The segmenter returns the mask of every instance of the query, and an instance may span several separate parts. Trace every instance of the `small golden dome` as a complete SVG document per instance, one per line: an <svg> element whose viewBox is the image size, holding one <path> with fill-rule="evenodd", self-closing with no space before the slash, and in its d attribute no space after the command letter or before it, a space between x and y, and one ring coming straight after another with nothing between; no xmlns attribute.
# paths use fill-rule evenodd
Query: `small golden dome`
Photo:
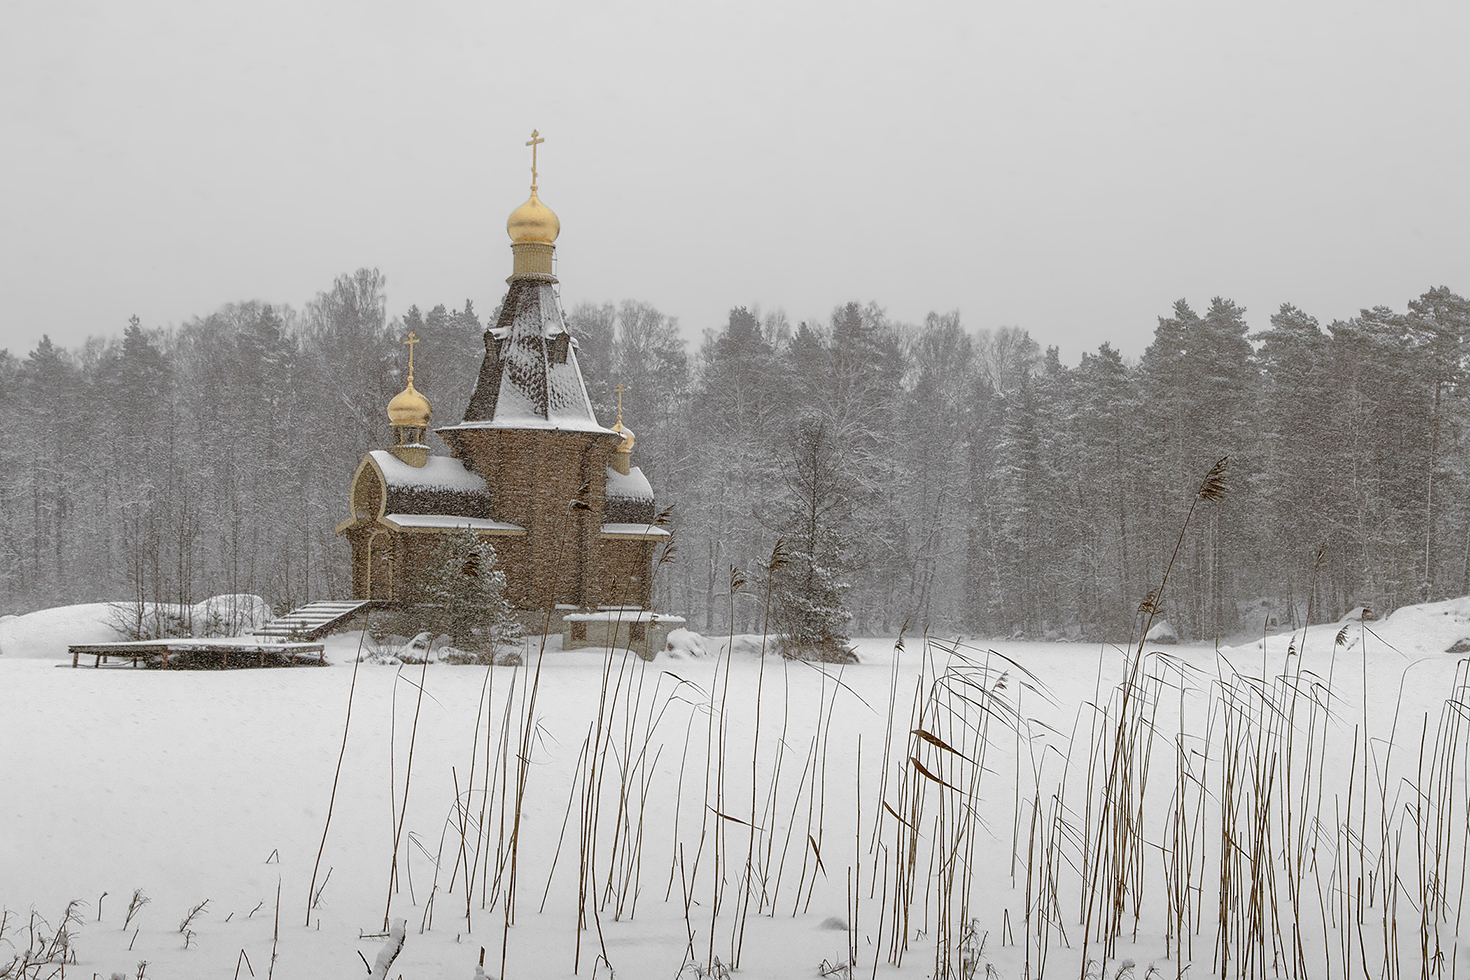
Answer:
<svg viewBox="0 0 1470 980"><path fill-rule="evenodd" d="M513 243L532 242L547 244L552 244L558 236L560 228L559 221L555 213L540 201L533 185L529 199L511 213L507 222L507 232Z"/></svg>
<svg viewBox="0 0 1470 980"><path fill-rule="evenodd" d="M612 431L619 433L623 437L623 441L613 450L616 452L631 453L634 447L635 441L635 437L633 432L622 424L620 420L612 427Z"/></svg>
<svg viewBox="0 0 1470 980"><path fill-rule="evenodd" d="M390 400L387 410L391 424L395 426L427 426L431 420L432 410L429 401L415 389L411 374L406 388Z"/></svg>

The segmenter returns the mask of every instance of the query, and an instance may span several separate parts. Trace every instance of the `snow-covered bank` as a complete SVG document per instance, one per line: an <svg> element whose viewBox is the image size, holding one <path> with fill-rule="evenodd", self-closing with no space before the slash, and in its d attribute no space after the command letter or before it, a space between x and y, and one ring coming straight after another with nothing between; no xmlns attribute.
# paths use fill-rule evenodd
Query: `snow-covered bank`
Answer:
<svg viewBox="0 0 1470 980"><path fill-rule="evenodd" d="M516 668L359 666L340 781L332 792L359 637L331 637L328 670L197 672L63 670L39 659L0 660L0 908L57 922L68 900L84 900L67 975L135 973L141 959L154 980L231 977L245 955L260 976L276 951L275 978L350 976L377 956L388 894L393 845L413 736L412 772L391 915L410 924L393 976L471 978L483 945L489 974L499 975L503 936L508 977L570 977L576 955L579 837L587 775L582 747L604 712L604 764L590 896L611 898L581 934L581 975L603 954L621 976L675 976L692 941L700 965L741 952L739 977L804 977L856 950L859 975L932 976L941 920L958 921L932 871L935 820L954 821L974 804L954 885L964 891L981 963L1008 978L1039 974L1043 943L1046 975L1080 976L1083 953L1072 831L1085 840L1089 730L1126 674L1120 651L1083 645L1014 642L954 651L888 639L858 641L860 664L843 668L758 659L742 639L733 658L718 655L725 638L698 638L706 653L644 662L554 649L541 664L521 820L515 924L507 932L496 857L515 825L502 777L515 797L522 693L537 664ZM1356 733L1396 747L1412 777L1425 717L1432 737L1444 698L1453 694L1460 657L1440 652L1468 620L1469 602L1403 609L1385 621L1326 627L1221 651L1187 644L1168 648L1170 677L1189 676L1185 694L1164 687L1151 721L1159 736L1141 822L1143 900L1137 941L1129 928L1107 963L1109 979L1131 958L1141 979L1152 966L1173 977L1162 853L1169 830L1174 725L1191 752L1210 754L1195 876L1203 925L1194 939L1188 975L1211 974L1221 812L1220 689L1253 690L1233 672L1276 678L1301 666L1333 684L1324 769L1320 885L1334 895L1333 875L1357 875L1361 857L1340 848L1333 800L1346 800ZM1031 726L1018 735L993 714L981 771L906 732L921 728L975 759L942 714L909 715L948 663L957 693L1018 707ZM901 968L890 967L895 861L920 795L918 873ZM1045 935L1028 866L1033 831L1057 831L1055 926ZM1396 863L1403 969L1417 974L1418 937L1411 931L1412 838L1404 838ZM1311 976L1334 976L1339 933L1305 917L1303 940ZM1060 823L1032 822L1031 799L1065 801ZM307 925L308 894L329 805L333 814L315 883L320 897ZM467 916L460 824L469 854L480 854ZM738 940L747 855L760 875ZM1444 933L1444 955L1466 973L1470 952ZM122 929L129 899L139 887L151 901ZM1464 827L1464 780L1447 815ZM910 754L963 795L916 772ZM210 905L181 933L180 920L206 897ZM1389 820L1405 810L1389 776ZM608 702L639 706L638 712L608 714ZM1377 813L1369 813L1368 846L1376 847ZM712 920L715 880L723 882L720 910ZM496 760L486 792L485 747ZM1361 840L1357 794L1350 832ZM1379 755L1367 774L1377 795ZM1095 939L1085 955L1102 968Z"/></svg>
<svg viewBox="0 0 1470 980"><path fill-rule="evenodd" d="M135 633L152 629L152 635L192 636L231 636L262 626L273 617L269 605L257 595L222 595L189 605L124 601L77 604L0 618L0 656L52 660L69 659L68 647L73 644L103 643L136 638Z"/></svg>
<svg viewBox="0 0 1470 980"><path fill-rule="evenodd" d="M1382 620L1362 620L1361 609L1355 610L1337 624L1322 624L1291 632L1277 632L1267 637L1232 648L1234 652L1256 651L1284 655L1288 649L1323 648L1331 646L1340 632L1348 650L1375 639L1407 661L1466 652L1465 646L1454 652L1455 645L1470 639L1470 596L1401 607Z"/></svg>

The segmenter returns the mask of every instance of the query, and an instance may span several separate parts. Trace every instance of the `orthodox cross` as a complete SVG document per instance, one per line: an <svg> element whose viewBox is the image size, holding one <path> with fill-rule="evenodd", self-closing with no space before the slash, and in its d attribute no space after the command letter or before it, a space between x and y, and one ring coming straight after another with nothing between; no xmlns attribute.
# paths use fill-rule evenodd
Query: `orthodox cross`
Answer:
<svg viewBox="0 0 1470 980"><path fill-rule="evenodd" d="M532 184L533 188L537 185L537 146L541 143L545 142L544 138L539 138L539 132L533 128L532 139L524 145L530 146L533 151L532 173L533 179Z"/></svg>
<svg viewBox="0 0 1470 980"><path fill-rule="evenodd" d="M415 336L414 331L409 332L408 339L403 342L409 347L409 361L408 380L411 382L413 378L413 345L421 341Z"/></svg>
<svg viewBox="0 0 1470 980"><path fill-rule="evenodd" d="M621 425L622 421L622 396L625 391L629 390L621 381L614 389L618 396L617 424Z"/></svg>

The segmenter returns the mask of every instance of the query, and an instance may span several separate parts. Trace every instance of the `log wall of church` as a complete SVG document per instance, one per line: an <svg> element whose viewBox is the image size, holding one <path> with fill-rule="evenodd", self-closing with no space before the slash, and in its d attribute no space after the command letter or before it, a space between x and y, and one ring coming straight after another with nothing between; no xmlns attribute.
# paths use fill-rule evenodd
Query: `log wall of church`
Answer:
<svg viewBox="0 0 1470 980"><path fill-rule="evenodd" d="M548 603L595 606L613 601L599 550L607 463L619 439L615 434L572 432L553 430L473 429L442 433L491 488L495 519L525 527L526 537L498 539L495 543L507 576L508 595L513 605L522 608L545 608ZM585 504L585 508L570 506L576 499Z"/></svg>
<svg viewBox="0 0 1470 980"><path fill-rule="evenodd" d="M603 605L633 605L648 608L651 604L653 542L625 539L598 539L596 551L596 577L605 584Z"/></svg>

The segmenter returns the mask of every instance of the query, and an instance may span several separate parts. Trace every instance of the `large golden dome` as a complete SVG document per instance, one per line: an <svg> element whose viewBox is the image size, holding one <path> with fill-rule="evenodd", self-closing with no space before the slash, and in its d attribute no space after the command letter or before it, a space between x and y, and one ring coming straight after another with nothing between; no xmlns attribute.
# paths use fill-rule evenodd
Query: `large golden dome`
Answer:
<svg viewBox="0 0 1470 980"><path fill-rule="evenodd" d="M411 374L406 388L390 400L387 411L391 424L395 426L418 426L427 427L431 418L432 410L429 401L415 389Z"/></svg>
<svg viewBox="0 0 1470 980"><path fill-rule="evenodd" d="M553 244L560 231L559 219L552 210L539 201L534 184L529 199L511 213L507 222L507 231L513 243L532 242L547 244Z"/></svg>

